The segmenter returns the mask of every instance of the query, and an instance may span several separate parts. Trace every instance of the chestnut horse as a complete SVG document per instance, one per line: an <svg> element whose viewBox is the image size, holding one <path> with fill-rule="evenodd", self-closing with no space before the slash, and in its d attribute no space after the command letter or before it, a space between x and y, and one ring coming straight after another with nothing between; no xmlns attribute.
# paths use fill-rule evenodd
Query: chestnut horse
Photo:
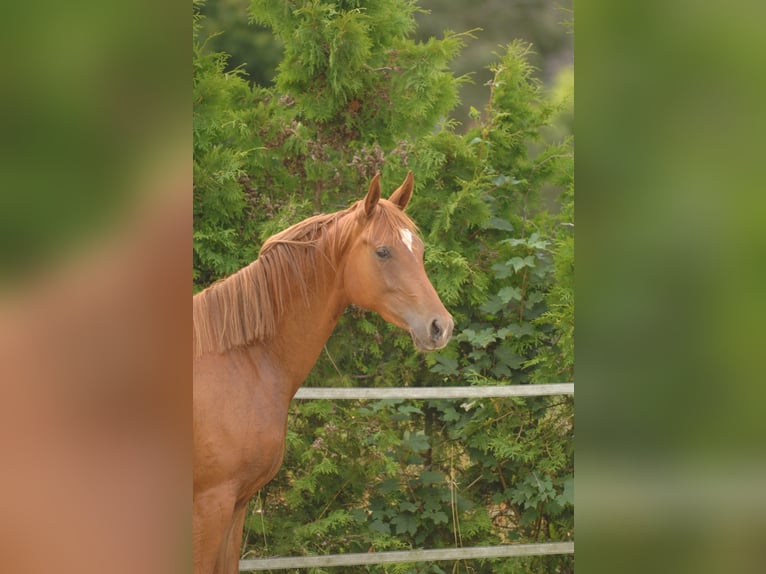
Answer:
<svg viewBox="0 0 766 574"><path fill-rule="evenodd" d="M288 410L292 398L307 376L345 308L351 304L378 312L385 320L409 331L416 347L425 351L443 348L451 337L453 321L428 279L423 266L424 247L411 220L403 213L414 189L412 172L388 200L380 198L379 173L374 177L365 198L340 212L312 217L266 240L255 262L193 297L194 337L194 471L193 534L195 574L233 574L237 572L247 501L277 473L283 458Z"/></svg>

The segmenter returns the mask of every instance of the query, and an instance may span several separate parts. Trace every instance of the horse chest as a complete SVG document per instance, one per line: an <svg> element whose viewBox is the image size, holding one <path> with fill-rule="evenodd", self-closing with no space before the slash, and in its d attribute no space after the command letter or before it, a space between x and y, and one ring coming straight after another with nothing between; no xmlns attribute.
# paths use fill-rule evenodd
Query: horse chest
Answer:
<svg viewBox="0 0 766 574"><path fill-rule="evenodd" d="M238 484L237 490L244 495L251 495L276 475L283 459L289 398L283 390L283 384L275 373L252 362L233 360L224 369L215 364L215 378L206 375L214 370L201 368L195 377L195 470L208 476L200 476L200 481L211 486L224 481Z"/></svg>
<svg viewBox="0 0 766 574"><path fill-rule="evenodd" d="M280 467L284 454L287 418L287 406L267 393L252 392L247 400L239 401L230 408L233 415L228 425L227 447L233 456L233 465L246 493L251 495L272 479Z"/></svg>

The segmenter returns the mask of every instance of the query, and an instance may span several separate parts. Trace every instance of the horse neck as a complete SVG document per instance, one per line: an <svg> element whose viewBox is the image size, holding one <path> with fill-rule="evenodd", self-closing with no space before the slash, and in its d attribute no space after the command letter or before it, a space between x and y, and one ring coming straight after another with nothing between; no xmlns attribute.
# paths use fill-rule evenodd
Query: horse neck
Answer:
<svg viewBox="0 0 766 574"><path fill-rule="evenodd" d="M273 337L261 343L281 375L286 380L282 381L292 397L305 380L318 358L344 310L350 304L342 287L344 260L336 261L331 264L326 258L318 257L316 275L321 278L309 292L306 300L298 299L286 307Z"/></svg>
<svg viewBox="0 0 766 574"><path fill-rule="evenodd" d="M280 367L292 396L303 383L311 370L335 327L341 314L348 304L339 288L327 287L311 294L307 307L302 304L295 304L287 311L280 322L277 335L269 343L271 355Z"/></svg>

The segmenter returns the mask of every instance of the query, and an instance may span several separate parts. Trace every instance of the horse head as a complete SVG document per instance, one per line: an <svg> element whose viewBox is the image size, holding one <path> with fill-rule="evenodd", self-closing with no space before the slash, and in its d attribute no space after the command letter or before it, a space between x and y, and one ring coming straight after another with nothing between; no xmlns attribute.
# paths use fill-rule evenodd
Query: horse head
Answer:
<svg viewBox="0 0 766 574"><path fill-rule="evenodd" d="M412 172L409 172L403 184L386 199L381 198L380 175L376 174L364 199L357 203L355 213L358 232L347 254L343 280L346 293L352 304L377 312L387 321L409 332L416 347L424 351L440 349L449 342L454 325L452 317L445 308L426 274L424 266L424 244L418 235L414 224L403 212L412 195L414 183Z"/></svg>

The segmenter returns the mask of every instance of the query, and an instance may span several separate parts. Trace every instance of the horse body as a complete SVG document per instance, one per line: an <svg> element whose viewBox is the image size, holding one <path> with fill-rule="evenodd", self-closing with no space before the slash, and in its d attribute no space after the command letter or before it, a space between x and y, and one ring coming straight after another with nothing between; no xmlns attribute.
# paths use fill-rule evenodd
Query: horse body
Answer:
<svg viewBox="0 0 766 574"><path fill-rule="evenodd" d="M451 336L452 320L426 276L422 265L423 244L413 233L414 226L402 212L413 190L412 173L388 200L380 200L379 176L374 177L366 198L343 212L312 218L270 238L264 245L258 260L235 275L195 296L194 425L194 574L233 574L237 571L247 501L277 473L282 461L290 401L309 373L345 308L352 303L378 312L386 320L409 331L417 348L430 351L445 346Z"/></svg>

